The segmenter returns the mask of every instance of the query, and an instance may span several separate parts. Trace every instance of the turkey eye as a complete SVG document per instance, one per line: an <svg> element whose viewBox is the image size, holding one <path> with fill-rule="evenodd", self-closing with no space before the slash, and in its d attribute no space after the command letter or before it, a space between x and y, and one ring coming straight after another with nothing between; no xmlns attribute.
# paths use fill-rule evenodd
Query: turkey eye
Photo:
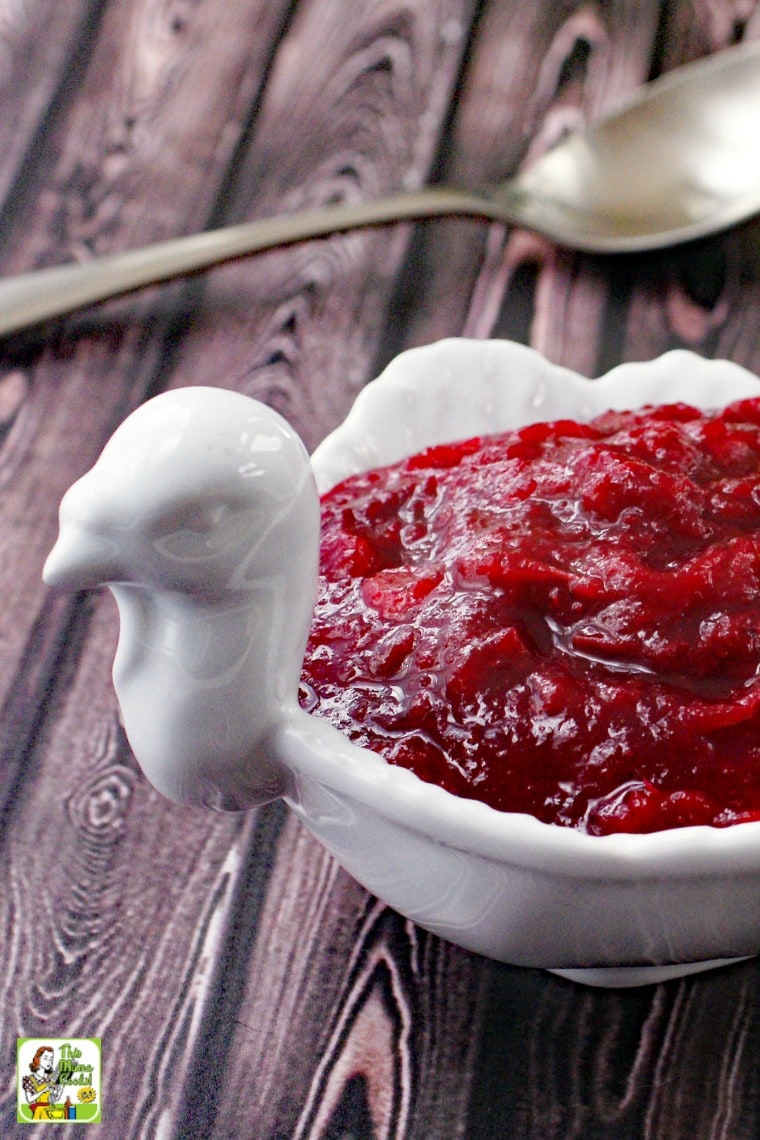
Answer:
<svg viewBox="0 0 760 1140"><path fill-rule="evenodd" d="M152 527L151 543L156 551L168 557L184 561L200 561L212 558L236 545L251 532L254 511L241 511L231 504L217 503L187 509L160 520Z"/></svg>
<svg viewBox="0 0 760 1140"><path fill-rule="evenodd" d="M220 509L217 505L210 507L196 506L192 509L187 509L163 516L154 520L148 536L153 547L156 551L166 556L183 560L189 559L208 558L212 553L212 536L221 519Z"/></svg>

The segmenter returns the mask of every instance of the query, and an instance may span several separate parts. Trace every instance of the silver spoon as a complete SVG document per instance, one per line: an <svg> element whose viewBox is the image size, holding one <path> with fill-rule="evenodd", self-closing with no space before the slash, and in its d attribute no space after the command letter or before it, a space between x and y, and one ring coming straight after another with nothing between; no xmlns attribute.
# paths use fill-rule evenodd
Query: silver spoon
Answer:
<svg viewBox="0 0 760 1140"><path fill-rule="evenodd" d="M752 41L676 70L639 89L626 104L582 133L571 133L528 169L498 186L472 192L436 186L355 205L338 205L233 226L160 242L131 252L100 257L88 262L34 271L0 281L0 336L145 286L184 276L252 253L358 227L444 216L469 216L515 224L543 234L567 247L598 253L645 251L670 246L726 229L760 211L760 146L756 145L760 115L760 41Z"/></svg>

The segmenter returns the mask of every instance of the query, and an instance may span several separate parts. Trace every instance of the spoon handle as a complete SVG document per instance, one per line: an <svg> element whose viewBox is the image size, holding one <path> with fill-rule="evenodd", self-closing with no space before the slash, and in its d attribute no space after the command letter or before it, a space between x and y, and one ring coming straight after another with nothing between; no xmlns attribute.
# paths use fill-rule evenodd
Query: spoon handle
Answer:
<svg viewBox="0 0 760 1140"><path fill-rule="evenodd" d="M343 204L255 221L167 240L125 253L97 257L90 261L42 269L0 280L0 336L148 286L196 273L212 266L264 250L359 227L409 220L455 215L506 220L506 196L499 201L470 192L434 186L359 204Z"/></svg>

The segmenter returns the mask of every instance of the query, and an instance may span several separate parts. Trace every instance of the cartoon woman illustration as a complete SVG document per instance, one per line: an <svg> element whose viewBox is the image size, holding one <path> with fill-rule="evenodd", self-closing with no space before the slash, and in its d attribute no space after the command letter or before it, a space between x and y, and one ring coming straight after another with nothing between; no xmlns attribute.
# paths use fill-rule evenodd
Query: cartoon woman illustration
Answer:
<svg viewBox="0 0 760 1140"><path fill-rule="evenodd" d="M32 1075L23 1076L22 1086L33 1115L33 1120L52 1120L50 1109L63 1095L63 1086L59 1079L59 1071L57 1065L54 1069L54 1049L48 1046L40 1046L29 1065Z"/></svg>

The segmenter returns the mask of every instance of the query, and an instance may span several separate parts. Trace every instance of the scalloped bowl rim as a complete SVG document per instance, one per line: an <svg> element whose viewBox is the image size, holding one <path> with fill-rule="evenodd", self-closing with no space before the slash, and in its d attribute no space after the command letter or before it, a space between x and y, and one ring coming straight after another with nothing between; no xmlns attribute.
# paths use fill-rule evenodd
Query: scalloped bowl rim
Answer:
<svg viewBox="0 0 760 1140"><path fill-rule="evenodd" d="M728 361L707 359L684 350L673 350L651 361L623 363L595 381L548 361L535 350L512 342L451 339L405 351L360 393L346 419L313 453L312 464L321 493L354 471L396 460L434 442L444 442L440 424L433 425L435 437L423 441L410 425L410 410L424 384L426 409L431 396L439 402L450 426L449 440L467 437L457 428L467 418L445 410L461 405L461 368L472 369L475 380L466 395L469 403L484 402L482 412L493 418L493 392L508 383L526 388L520 395L533 411L532 422L563 417L555 411L557 397L575 418L588 418L605 408L637 407L644 403L683 400L707 408L760 392L760 381L753 374ZM592 836L574 829L545 823L530 815L499 811L479 801L459 797L353 743L325 721L309 715L284 729L284 747L292 756L294 770L439 843L495 861L607 882L760 872L760 821L724 827L688 827L646 834ZM490 425L492 431L527 422L517 409L510 424L511 395ZM405 429L394 432L394 414L406 412Z"/></svg>

